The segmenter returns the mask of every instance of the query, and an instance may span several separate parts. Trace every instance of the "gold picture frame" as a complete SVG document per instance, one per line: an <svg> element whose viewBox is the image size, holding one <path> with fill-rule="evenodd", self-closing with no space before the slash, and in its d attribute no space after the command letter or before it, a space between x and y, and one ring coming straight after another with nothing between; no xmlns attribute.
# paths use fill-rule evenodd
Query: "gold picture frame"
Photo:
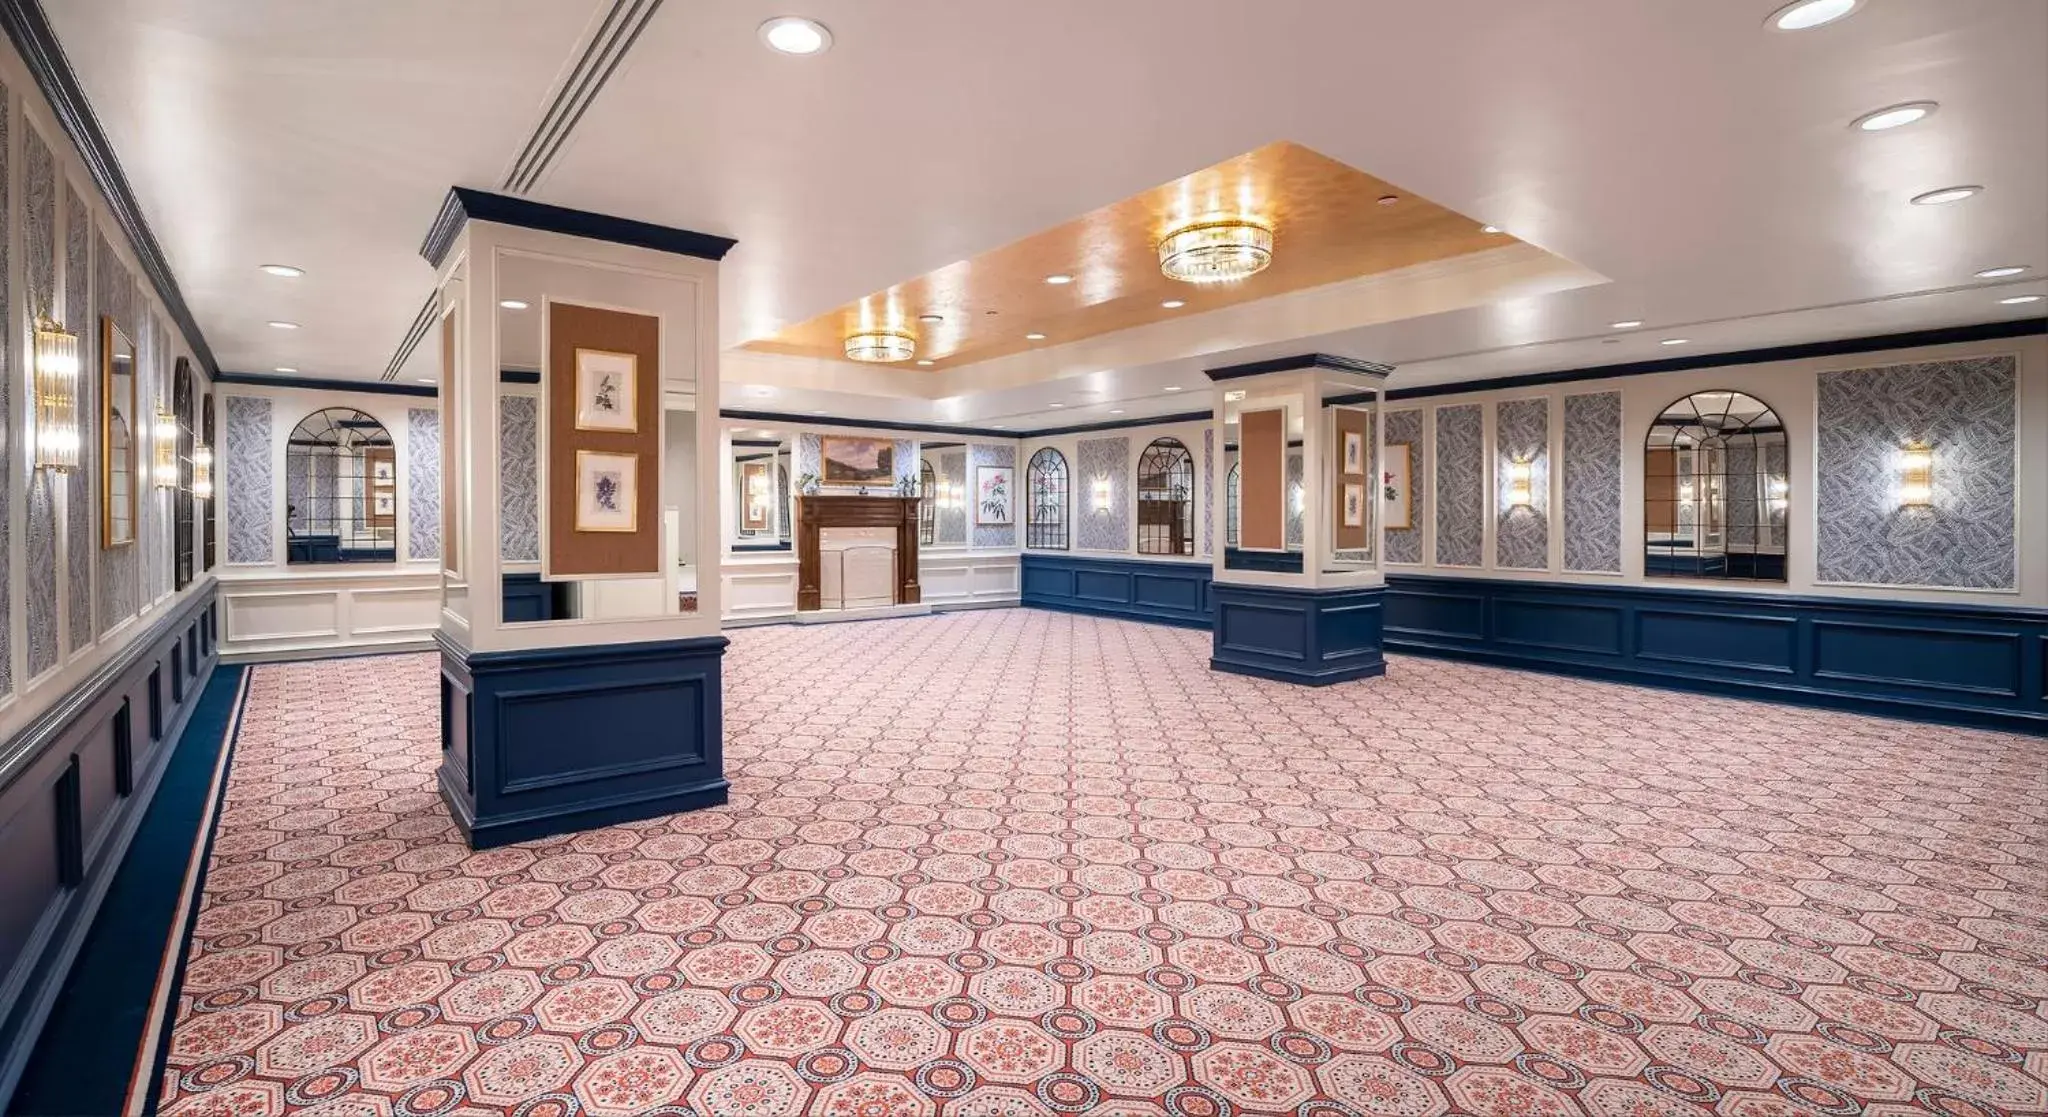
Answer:
<svg viewBox="0 0 2048 1117"><path fill-rule="evenodd" d="M579 347L574 352L575 429L579 431L597 431L628 434L638 433L638 360L636 354Z"/></svg>
<svg viewBox="0 0 2048 1117"><path fill-rule="evenodd" d="M582 532L629 533L637 531L638 481L638 454L580 450L576 454L576 484L575 531Z"/></svg>
<svg viewBox="0 0 2048 1117"><path fill-rule="evenodd" d="M135 344L110 316L101 316L101 375L102 549L110 550L133 544L137 535L140 432L136 390L138 353Z"/></svg>
<svg viewBox="0 0 2048 1117"><path fill-rule="evenodd" d="M820 471L822 484L830 485L883 487L894 485L896 480L895 444L893 439L837 436L827 436L820 438Z"/></svg>

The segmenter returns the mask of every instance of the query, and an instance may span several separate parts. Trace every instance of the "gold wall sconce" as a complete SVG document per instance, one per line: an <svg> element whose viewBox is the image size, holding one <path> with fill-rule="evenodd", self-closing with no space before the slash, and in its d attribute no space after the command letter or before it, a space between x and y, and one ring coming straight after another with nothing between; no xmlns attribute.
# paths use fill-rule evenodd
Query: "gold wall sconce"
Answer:
<svg viewBox="0 0 2048 1117"><path fill-rule="evenodd" d="M1099 513L1105 513L1109 511L1112 500L1112 485L1109 477L1098 477L1092 483L1092 508Z"/></svg>
<svg viewBox="0 0 2048 1117"><path fill-rule="evenodd" d="M1916 442L1901 449L1899 460L1899 504L1900 508L1931 507L1934 460L1932 447Z"/></svg>
<svg viewBox="0 0 2048 1117"><path fill-rule="evenodd" d="M193 496L201 500L211 500L213 496L213 474L214 456L211 446L199 444L194 446L193 457Z"/></svg>
<svg viewBox="0 0 2048 1117"><path fill-rule="evenodd" d="M155 412L152 442L152 481L157 488L174 488L178 481L177 451L179 438L179 426L175 414L161 407Z"/></svg>
<svg viewBox="0 0 2048 1117"><path fill-rule="evenodd" d="M79 366L78 337L44 316L36 322L33 353L33 381L35 394L34 467L71 471L79 466L80 445L79 420Z"/></svg>
<svg viewBox="0 0 2048 1117"><path fill-rule="evenodd" d="M1512 508L1529 508L1532 504L1533 467L1530 462L1523 460L1510 461L1508 469L1507 499Z"/></svg>

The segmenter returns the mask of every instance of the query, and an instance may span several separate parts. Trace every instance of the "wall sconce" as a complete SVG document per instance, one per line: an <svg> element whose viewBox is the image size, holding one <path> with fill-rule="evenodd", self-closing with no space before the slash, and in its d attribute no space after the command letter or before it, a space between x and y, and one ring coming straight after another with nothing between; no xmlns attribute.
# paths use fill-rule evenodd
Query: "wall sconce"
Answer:
<svg viewBox="0 0 2048 1117"><path fill-rule="evenodd" d="M177 450L179 430L176 416L169 411L160 408L155 415L152 440L152 479L157 488L174 488L178 481Z"/></svg>
<svg viewBox="0 0 2048 1117"><path fill-rule="evenodd" d="M1932 448L1920 443L1914 443L1902 448L1899 460L1899 504L1901 508L1914 507L1930 507L1932 503L1932 484L1933 456Z"/></svg>
<svg viewBox="0 0 2048 1117"><path fill-rule="evenodd" d="M1109 512L1112 500L1112 487L1111 480L1107 477L1098 477L1092 483L1092 506L1095 512Z"/></svg>
<svg viewBox="0 0 2048 1117"><path fill-rule="evenodd" d="M1532 485L1533 467L1529 461L1516 460L1509 462L1507 496L1510 507L1525 508L1530 507L1532 503Z"/></svg>
<svg viewBox="0 0 2048 1117"><path fill-rule="evenodd" d="M193 494L196 499L209 500L213 499L213 482L212 475L214 460L213 450L209 445L199 444L194 446L193 457Z"/></svg>
<svg viewBox="0 0 2048 1117"><path fill-rule="evenodd" d="M1780 511L1785 509L1789 501L1789 485L1787 481L1779 478L1771 478L1767 484L1767 501L1772 511Z"/></svg>
<svg viewBox="0 0 2048 1117"><path fill-rule="evenodd" d="M1302 485L1296 484L1289 487L1290 508L1293 514L1300 515L1305 509L1305 491Z"/></svg>
<svg viewBox="0 0 2048 1117"><path fill-rule="evenodd" d="M34 466L68 471L79 466L79 361L77 336L45 316L36 323L33 354L33 379L35 395Z"/></svg>

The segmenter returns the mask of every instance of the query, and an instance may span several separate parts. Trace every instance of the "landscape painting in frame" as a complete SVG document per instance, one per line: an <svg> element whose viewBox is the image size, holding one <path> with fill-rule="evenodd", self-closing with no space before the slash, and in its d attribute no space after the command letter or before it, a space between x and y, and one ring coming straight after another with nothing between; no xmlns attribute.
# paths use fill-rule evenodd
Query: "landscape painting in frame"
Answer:
<svg viewBox="0 0 2048 1117"><path fill-rule="evenodd" d="M575 425L577 430L637 433L637 357L633 354L579 348L575 352Z"/></svg>
<svg viewBox="0 0 2048 1117"><path fill-rule="evenodd" d="M1389 443L1384 447L1385 463L1382 479L1384 510L1384 525L1387 530L1412 530L1412 446L1405 443Z"/></svg>
<svg viewBox="0 0 2048 1117"><path fill-rule="evenodd" d="M895 484L894 444L892 440L854 437L821 436L821 482L832 485L886 486Z"/></svg>
<svg viewBox="0 0 2048 1117"><path fill-rule="evenodd" d="M1015 495L1013 472L1010 468L981 466L976 469L976 490L975 521L976 525L999 526L1013 524Z"/></svg>
<svg viewBox="0 0 2048 1117"><path fill-rule="evenodd" d="M577 455L577 473L575 530L582 532L634 532L637 526L637 455L580 450Z"/></svg>

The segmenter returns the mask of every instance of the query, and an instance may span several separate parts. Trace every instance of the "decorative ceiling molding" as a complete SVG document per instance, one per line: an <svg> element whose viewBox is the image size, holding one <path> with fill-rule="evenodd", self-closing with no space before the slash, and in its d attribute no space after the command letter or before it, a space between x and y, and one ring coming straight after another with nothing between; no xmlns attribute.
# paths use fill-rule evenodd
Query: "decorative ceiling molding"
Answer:
<svg viewBox="0 0 2048 1117"><path fill-rule="evenodd" d="M256 373L223 372L216 375L213 382L225 385L241 385L314 390L328 392L359 393L424 397L435 397L439 395L437 386L395 384L379 381L333 380L314 377L277 375Z"/></svg>
<svg viewBox="0 0 2048 1117"><path fill-rule="evenodd" d="M209 378L219 378L218 363L186 303L162 249L151 230L118 159L37 0L0 0L0 21L66 133L82 157L106 206L134 251L141 268Z"/></svg>
<svg viewBox="0 0 2048 1117"><path fill-rule="evenodd" d="M420 248L421 255L438 269L469 220L483 221L627 245L715 261L720 260L738 243L730 238L533 201L512 196L458 186L452 187Z"/></svg>
<svg viewBox="0 0 2048 1117"><path fill-rule="evenodd" d="M509 194L524 194L536 187L585 114L660 7L663 0L614 0L595 34L587 42L574 67L560 85L498 188Z"/></svg>
<svg viewBox="0 0 2048 1117"><path fill-rule="evenodd" d="M1308 353L1204 370L1204 374L1213 382L1297 370L1320 369L1383 380L1394 371L1394 366L1366 360L1322 353Z"/></svg>

